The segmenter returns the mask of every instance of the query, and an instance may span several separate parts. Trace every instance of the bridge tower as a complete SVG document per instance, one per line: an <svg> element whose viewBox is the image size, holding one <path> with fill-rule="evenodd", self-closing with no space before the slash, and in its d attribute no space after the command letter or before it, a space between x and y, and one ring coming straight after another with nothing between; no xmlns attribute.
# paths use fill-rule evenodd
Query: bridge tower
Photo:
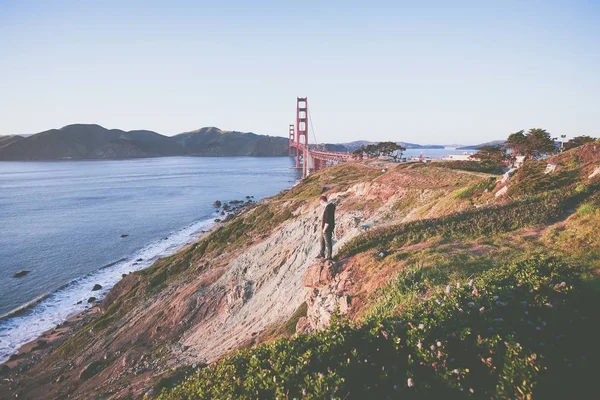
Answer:
<svg viewBox="0 0 600 400"><path fill-rule="evenodd" d="M307 97L297 97L297 108L296 131L296 143L298 146L296 152L296 167L300 168L300 150L302 148L304 176L307 176L308 170L308 157L309 159L308 150L308 108Z"/></svg>
<svg viewBox="0 0 600 400"><path fill-rule="evenodd" d="M289 155L291 156L295 156L298 150L294 147L295 139L295 128L294 124L290 124L289 127Z"/></svg>

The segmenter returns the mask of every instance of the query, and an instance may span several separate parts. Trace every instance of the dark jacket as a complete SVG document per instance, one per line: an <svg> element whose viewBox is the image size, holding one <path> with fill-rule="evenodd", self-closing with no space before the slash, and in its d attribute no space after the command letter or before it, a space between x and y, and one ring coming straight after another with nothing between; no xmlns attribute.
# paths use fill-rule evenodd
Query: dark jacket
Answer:
<svg viewBox="0 0 600 400"><path fill-rule="evenodd" d="M331 203L329 203L325 208L323 214L323 216L321 228L323 228L327 222L328 226L327 231L329 232L333 232L335 225L335 204Z"/></svg>

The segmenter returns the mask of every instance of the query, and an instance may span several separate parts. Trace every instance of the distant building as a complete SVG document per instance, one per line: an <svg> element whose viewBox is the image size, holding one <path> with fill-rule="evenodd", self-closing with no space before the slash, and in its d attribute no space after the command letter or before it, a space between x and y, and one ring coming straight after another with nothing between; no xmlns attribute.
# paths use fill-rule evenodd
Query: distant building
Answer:
<svg viewBox="0 0 600 400"><path fill-rule="evenodd" d="M450 161L478 161L478 159L473 157L473 154L468 153L464 152L466 153L459 154L455 154L447 155L449 156L443 158L443 160Z"/></svg>

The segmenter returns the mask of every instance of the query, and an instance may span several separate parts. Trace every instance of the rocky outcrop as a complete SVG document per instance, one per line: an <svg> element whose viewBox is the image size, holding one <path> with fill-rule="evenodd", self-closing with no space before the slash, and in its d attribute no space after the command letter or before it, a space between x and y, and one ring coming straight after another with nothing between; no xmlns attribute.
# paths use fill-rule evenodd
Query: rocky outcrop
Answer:
<svg viewBox="0 0 600 400"><path fill-rule="evenodd" d="M325 328L330 323L331 317L334 312L338 312L342 315L350 313L351 306L349 292L352 281L349 271L340 271L340 265L330 261L314 264L309 267L303 277L304 286L310 289L307 294L306 300L307 306L307 315L299 320L296 328L298 332L305 333Z"/></svg>

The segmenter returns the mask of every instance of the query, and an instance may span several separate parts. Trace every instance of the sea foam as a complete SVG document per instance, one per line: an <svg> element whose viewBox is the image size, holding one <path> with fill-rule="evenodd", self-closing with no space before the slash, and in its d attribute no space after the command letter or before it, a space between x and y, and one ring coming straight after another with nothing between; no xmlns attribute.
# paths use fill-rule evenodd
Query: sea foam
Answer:
<svg viewBox="0 0 600 400"><path fill-rule="evenodd" d="M101 268L87 275L72 281L55 291L40 297L29 303L0 317L0 363L4 362L23 345L37 338L44 332L62 323L72 316L83 311L91 306L86 302L91 297L101 300L108 292L125 274L146 268L159 258L171 255L184 246L195 241L201 233L212 226L215 222L211 219L198 221L146 246L127 258L119 260ZM95 284L100 284L103 289L96 291L91 291Z"/></svg>

